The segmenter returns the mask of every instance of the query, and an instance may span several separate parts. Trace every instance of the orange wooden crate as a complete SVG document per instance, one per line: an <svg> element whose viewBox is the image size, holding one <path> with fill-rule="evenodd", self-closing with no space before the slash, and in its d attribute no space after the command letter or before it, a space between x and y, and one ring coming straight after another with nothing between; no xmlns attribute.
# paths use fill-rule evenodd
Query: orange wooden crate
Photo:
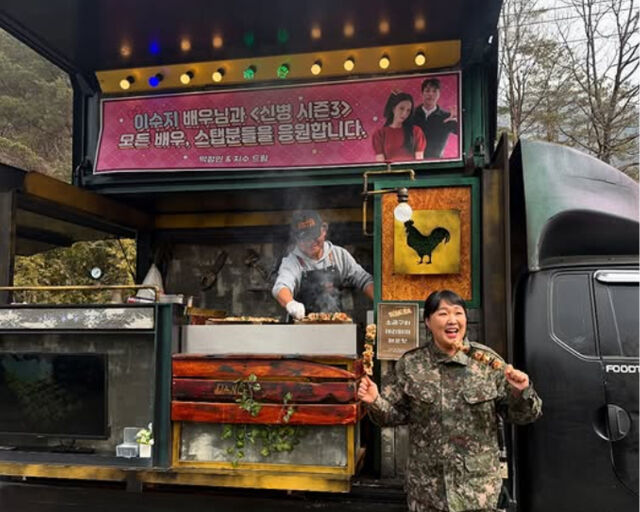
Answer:
<svg viewBox="0 0 640 512"><path fill-rule="evenodd" d="M272 356L221 356L176 354L173 358L172 404L171 415L173 421L224 423L282 424L290 406L295 409L286 423L297 425L344 425L356 423L360 419L361 412L356 393L358 380L361 375L361 366L356 365L354 372L321 362ZM254 374L261 389L253 391L253 399L261 404L260 412L253 417L236 402L239 383L245 382ZM289 397L284 404L285 394Z"/></svg>

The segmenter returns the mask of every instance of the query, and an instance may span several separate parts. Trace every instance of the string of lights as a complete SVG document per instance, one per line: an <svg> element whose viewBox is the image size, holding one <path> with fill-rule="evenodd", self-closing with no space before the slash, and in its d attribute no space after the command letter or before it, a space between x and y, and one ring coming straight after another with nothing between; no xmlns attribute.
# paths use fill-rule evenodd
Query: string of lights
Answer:
<svg viewBox="0 0 640 512"><path fill-rule="evenodd" d="M158 89L173 89L185 87L203 87L221 84L236 84L260 81L307 79L317 77L333 77L386 73L410 72L420 70L451 67L460 63L460 41L440 41L348 50L342 50L219 61L201 62L153 67L98 71L96 75L103 91L107 93L127 93Z"/></svg>

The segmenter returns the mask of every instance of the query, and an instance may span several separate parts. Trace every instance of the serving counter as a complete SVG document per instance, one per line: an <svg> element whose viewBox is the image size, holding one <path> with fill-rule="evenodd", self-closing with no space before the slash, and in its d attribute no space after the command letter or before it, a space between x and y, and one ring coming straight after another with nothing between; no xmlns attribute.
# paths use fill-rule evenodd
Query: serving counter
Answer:
<svg viewBox="0 0 640 512"><path fill-rule="evenodd" d="M169 415L171 354L179 349L179 308L173 305L152 303L143 305L13 305L0 307L0 414L0 474L9 476L125 481L149 468L169 468L170 420ZM155 443L152 458L124 458L116 456L116 446L122 442L124 427L142 428L153 423Z"/></svg>
<svg viewBox="0 0 640 512"><path fill-rule="evenodd" d="M182 328L182 353L173 355L172 404L173 438L172 459L174 468L207 471L213 485L305 490L349 491L351 478L365 452L360 447L358 423L362 413L356 394L358 381L363 369L356 362L356 325L349 324L275 324L189 325Z"/></svg>
<svg viewBox="0 0 640 512"><path fill-rule="evenodd" d="M0 424L0 475L118 481L140 488L144 483L199 485L346 492L365 451L360 448L359 423L362 411L356 397L357 383L363 372L356 358L356 324L277 324L187 325L181 306L157 303L141 305L36 306L22 305L0 307L0 398L12 406ZM123 441L124 427L143 427L153 423L154 451L150 459L116 457L116 446ZM99 419L87 423L86 418L94 415ZM78 368L89 365L84 373Z"/></svg>
<svg viewBox="0 0 640 512"><path fill-rule="evenodd" d="M356 338L356 325L351 323L321 324L243 324L187 325L182 328L182 353L189 353L222 355L227 354L273 354L319 356L338 356L355 359L357 355Z"/></svg>

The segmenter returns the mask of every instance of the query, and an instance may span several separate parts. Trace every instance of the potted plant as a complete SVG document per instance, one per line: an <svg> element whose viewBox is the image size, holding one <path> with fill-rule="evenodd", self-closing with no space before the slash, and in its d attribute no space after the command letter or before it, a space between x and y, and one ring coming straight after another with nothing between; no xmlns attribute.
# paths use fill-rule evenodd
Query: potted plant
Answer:
<svg viewBox="0 0 640 512"><path fill-rule="evenodd" d="M147 428L140 429L136 435L136 440L139 446L139 456L142 458L147 458L151 457L151 448L154 443L152 427L152 423L149 423Z"/></svg>

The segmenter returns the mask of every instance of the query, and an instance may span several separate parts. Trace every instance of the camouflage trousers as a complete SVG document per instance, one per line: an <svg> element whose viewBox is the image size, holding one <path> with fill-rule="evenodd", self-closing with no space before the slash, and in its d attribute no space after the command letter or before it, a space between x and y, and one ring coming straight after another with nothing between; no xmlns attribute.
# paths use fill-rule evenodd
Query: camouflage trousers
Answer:
<svg viewBox="0 0 640 512"><path fill-rule="evenodd" d="M410 505L407 510L410 512L450 512L447 510L443 510L439 508L434 508L429 506L425 504L414 503ZM471 509L464 512L504 512L504 509L492 508L486 508L482 509Z"/></svg>
<svg viewBox="0 0 640 512"><path fill-rule="evenodd" d="M444 511L440 509L438 509L427 507L422 507L418 509L416 509L416 512L447 512L449 511ZM489 508L491 509L477 509L466 511L469 512L502 512L498 509L494 508Z"/></svg>

